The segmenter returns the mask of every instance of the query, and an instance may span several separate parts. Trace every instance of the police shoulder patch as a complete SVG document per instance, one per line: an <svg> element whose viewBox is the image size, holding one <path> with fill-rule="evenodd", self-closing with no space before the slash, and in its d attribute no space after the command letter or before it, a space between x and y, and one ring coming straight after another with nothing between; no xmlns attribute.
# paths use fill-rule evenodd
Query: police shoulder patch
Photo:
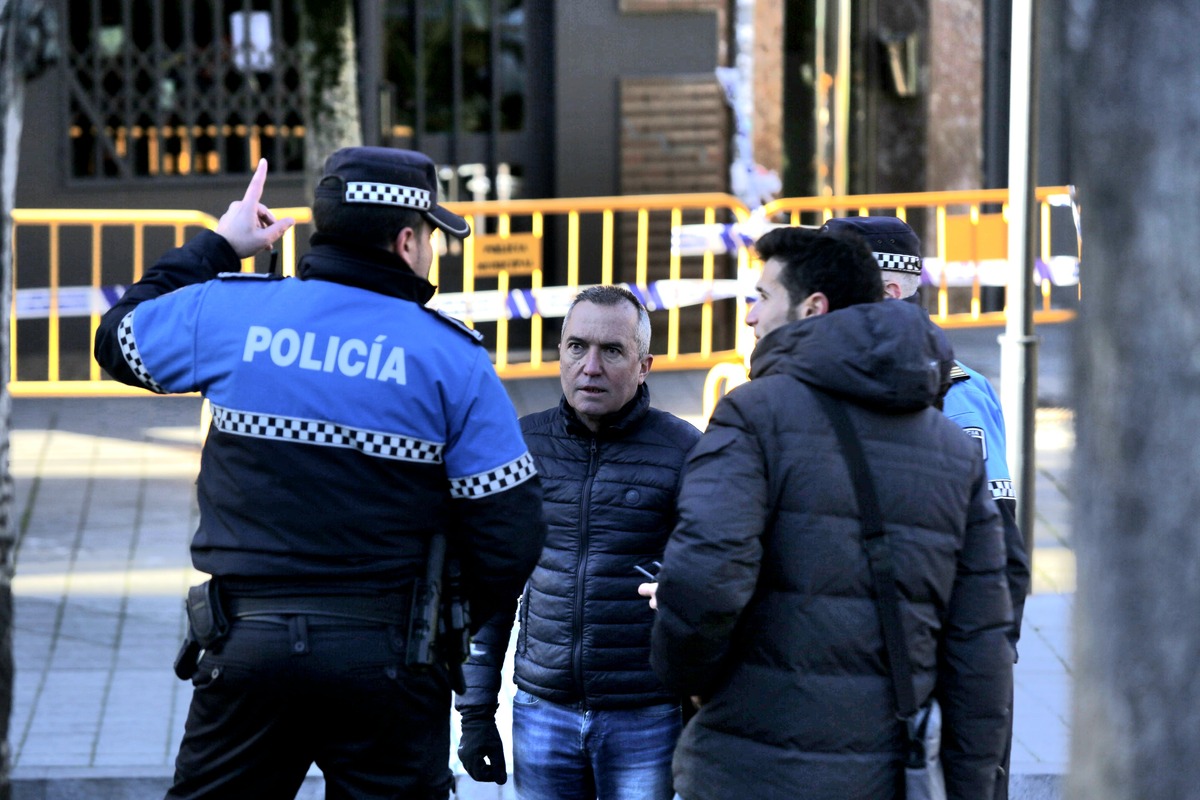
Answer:
<svg viewBox="0 0 1200 800"><path fill-rule="evenodd" d="M980 427L973 426L963 428L964 433L977 442L980 447L982 457L986 462L988 455L985 431Z"/></svg>
<svg viewBox="0 0 1200 800"><path fill-rule="evenodd" d="M222 272L217 275L217 280L282 280L285 276L277 274L268 273L244 272Z"/></svg>
<svg viewBox="0 0 1200 800"><path fill-rule="evenodd" d="M469 327L463 322L439 309L433 309L422 306L426 311L431 313L460 332L471 338L477 343L482 343L484 338L482 333Z"/></svg>

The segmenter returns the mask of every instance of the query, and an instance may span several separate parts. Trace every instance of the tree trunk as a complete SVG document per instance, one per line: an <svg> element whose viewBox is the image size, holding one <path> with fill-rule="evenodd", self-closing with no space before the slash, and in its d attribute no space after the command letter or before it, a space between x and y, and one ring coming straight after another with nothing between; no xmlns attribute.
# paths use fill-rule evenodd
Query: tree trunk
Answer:
<svg viewBox="0 0 1200 800"><path fill-rule="evenodd" d="M9 334L12 280L13 227L12 223L26 80L38 75L58 57L58 25L54 12L37 0L0 0L0 738L0 800L11 798L11 751L9 733L13 699L14 666L12 641L13 623L12 579L15 566L16 525L13 519L14 498L10 459L11 397L9 392L11 340Z"/></svg>
<svg viewBox="0 0 1200 800"><path fill-rule="evenodd" d="M1200 436L1200 238L1197 210L1200 205L1200 63L1194 39L1200 24L1200 5L1193 0L1075 0L1068 8L1073 176L1079 189L1083 224L1083 295L1076 352L1077 422L1074 535L1078 562L1072 757L1067 796L1082 799L1154 800L1195 797L1200 778L1200 654Z"/></svg>
<svg viewBox="0 0 1200 800"><path fill-rule="evenodd" d="M305 144L305 163L309 198L322 172L325 159L340 147L361 145L361 129L357 87L356 44L354 25L353 0L304 0L303 9L304 31L303 46L307 109Z"/></svg>

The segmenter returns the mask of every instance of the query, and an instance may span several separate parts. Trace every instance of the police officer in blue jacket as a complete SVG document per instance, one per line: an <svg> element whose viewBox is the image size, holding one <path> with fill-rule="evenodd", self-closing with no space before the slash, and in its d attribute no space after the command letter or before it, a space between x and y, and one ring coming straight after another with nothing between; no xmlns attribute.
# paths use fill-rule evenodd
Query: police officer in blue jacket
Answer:
<svg viewBox="0 0 1200 800"><path fill-rule="evenodd" d="M1006 457L1005 427L1000 404L993 388L985 377L957 361L951 372L951 385L944 399L943 412L980 446L993 499L997 504L1004 524L1007 562L1006 571L1013 612L1013 624L1008 637L1016 655L1024 603L1030 588L1030 564L1023 537L1016 523L1016 499ZM917 302L922 269L919 238L907 223L895 217L869 216L830 219L823 227L825 231L852 231L865 237L872 248L882 272L886 293L892 298ZM996 798L1007 798L1012 726L1011 712L1008 721L1008 744L1003 761L1004 772L996 782Z"/></svg>
<svg viewBox="0 0 1200 800"><path fill-rule="evenodd" d="M193 566L214 578L189 592L190 651L185 647L176 671L195 687L169 798L294 796L313 762L323 770L329 797L446 799L454 781L448 767L450 675L434 641L440 556L446 547L459 567L472 629L511 609L544 544L541 488L513 408L475 331L424 307L436 289L428 281L434 228L461 239L471 232L465 220L437 204L435 167L427 157L411 151L364 147L339 150L329 158L316 190L312 246L292 279L238 273L239 260L268 248L294 221L276 218L261 201L267 168L261 161L242 200L232 203L216 227L166 255L105 314L96 337L96 361L117 380L161 393L200 392L211 402L212 420L197 484L200 519L192 544Z"/></svg>

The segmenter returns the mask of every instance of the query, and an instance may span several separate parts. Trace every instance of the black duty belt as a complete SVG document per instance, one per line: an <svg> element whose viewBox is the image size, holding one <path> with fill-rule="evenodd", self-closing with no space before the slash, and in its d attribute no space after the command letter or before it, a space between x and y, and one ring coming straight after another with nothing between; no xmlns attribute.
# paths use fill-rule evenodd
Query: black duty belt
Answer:
<svg viewBox="0 0 1200 800"><path fill-rule="evenodd" d="M271 617L297 615L328 617L390 625L400 625L407 626L411 610L411 598L405 595L386 595L377 597L333 595L296 595L298 596L260 597L237 596L224 598L225 611L230 618Z"/></svg>

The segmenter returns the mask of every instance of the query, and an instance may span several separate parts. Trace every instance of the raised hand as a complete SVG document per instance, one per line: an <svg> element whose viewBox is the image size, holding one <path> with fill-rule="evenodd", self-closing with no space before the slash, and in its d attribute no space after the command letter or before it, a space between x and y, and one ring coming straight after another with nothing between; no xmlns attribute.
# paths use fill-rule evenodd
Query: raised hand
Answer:
<svg viewBox="0 0 1200 800"><path fill-rule="evenodd" d="M271 247L295 222L294 218L288 217L277 221L271 210L260 202L265 184L268 166L266 159L260 159L242 200L232 202L218 221L216 232L225 238L240 258L247 258Z"/></svg>

